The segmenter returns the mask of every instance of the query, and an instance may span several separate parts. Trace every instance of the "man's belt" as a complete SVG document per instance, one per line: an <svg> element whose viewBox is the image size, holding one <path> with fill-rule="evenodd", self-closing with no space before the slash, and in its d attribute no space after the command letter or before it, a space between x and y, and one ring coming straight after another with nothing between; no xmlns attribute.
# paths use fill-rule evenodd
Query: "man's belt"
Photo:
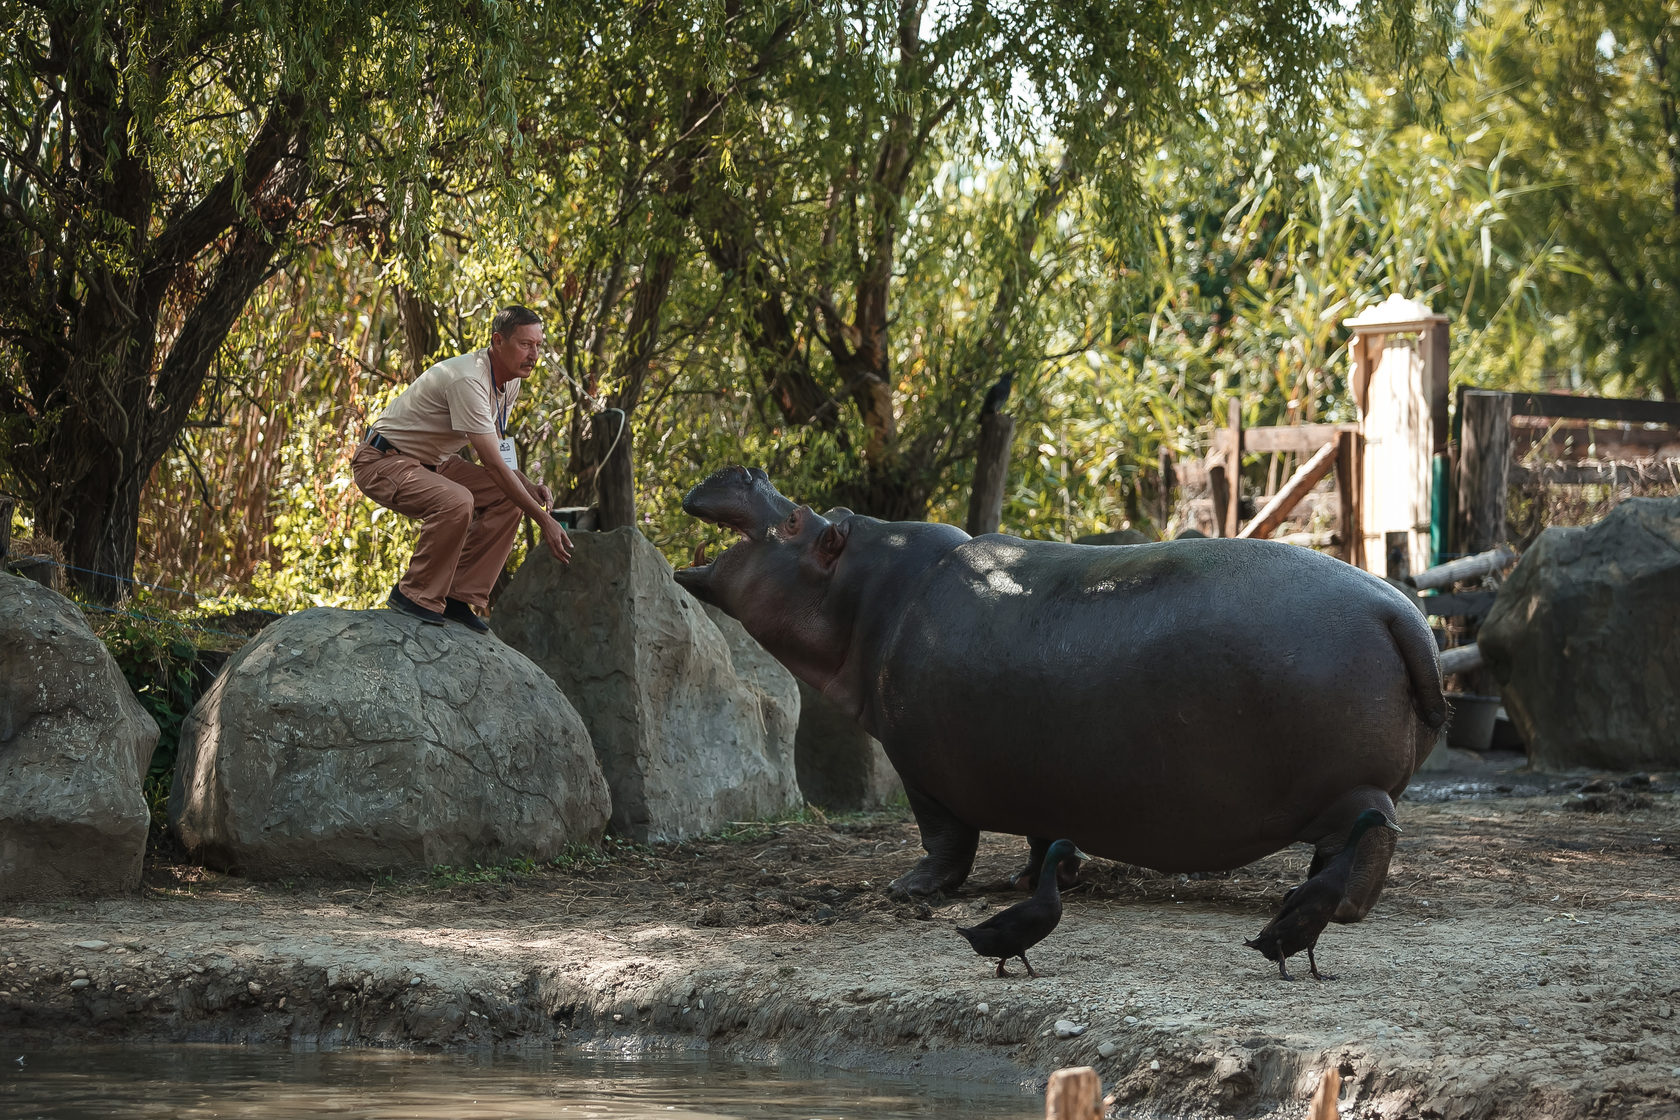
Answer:
<svg viewBox="0 0 1680 1120"><path fill-rule="evenodd" d="M366 443L381 453L401 453L397 447L377 431L370 430L366 439ZM434 464L421 463L426 469L435 473L439 468Z"/></svg>

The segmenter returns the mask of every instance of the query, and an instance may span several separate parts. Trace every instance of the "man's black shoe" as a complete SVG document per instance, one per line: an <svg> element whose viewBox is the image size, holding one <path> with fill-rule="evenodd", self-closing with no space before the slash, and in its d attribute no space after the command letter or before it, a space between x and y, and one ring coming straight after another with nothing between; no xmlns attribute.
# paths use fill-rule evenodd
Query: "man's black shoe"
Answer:
<svg viewBox="0 0 1680 1120"><path fill-rule="evenodd" d="M489 632L489 625L478 616L470 605L463 601L452 598L446 598L442 617L457 622L478 633Z"/></svg>
<svg viewBox="0 0 1680 1120"><path fill-rule="evenodd" d="M388 607L434 625L443 625L446 619L443 613L425 607L415 602L394 587L388 597L387 603Z"/></svg>

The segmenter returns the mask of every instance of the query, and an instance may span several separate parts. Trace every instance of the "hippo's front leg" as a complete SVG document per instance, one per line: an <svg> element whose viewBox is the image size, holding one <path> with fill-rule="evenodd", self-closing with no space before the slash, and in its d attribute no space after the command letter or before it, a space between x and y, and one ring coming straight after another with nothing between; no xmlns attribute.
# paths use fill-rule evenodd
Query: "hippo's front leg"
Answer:
<svg viewBox="0 0 1680 1120"><path fill-rule="evenodd" d="M1012 885L1019 890L1031 891L1036 887L1043 862L1053 841L1050 837L1028 837L1029 851L1026 866L1013 878ZM1057 868L1058 888L1065 890L1078 883L1078 857L1068 856Z"/></svg>
<svg viewBox="0 0 1680 1120"><path fill-rule="evenodd" d="M941 805L906 783L907 798L918 825L926 854L911 871L892 882L887 890L895 897L931 895L954 889L966 879L972 867L978 846L979 830L957 818Z"/></svg>

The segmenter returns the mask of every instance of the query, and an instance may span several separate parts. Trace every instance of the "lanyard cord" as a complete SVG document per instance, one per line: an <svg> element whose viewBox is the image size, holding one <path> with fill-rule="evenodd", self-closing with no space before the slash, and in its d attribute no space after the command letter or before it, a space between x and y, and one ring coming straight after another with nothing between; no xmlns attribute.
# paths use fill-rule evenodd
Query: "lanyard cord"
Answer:
<svg viewBox="0 0 1680 1120"><path fill-rule="evenodd" d="M486 362L489 367L492 389L497 402L496 424L498 439L505 438L506 434L506 423L509 406L506 385L498 382L495 371L494 364L486 350Z"/></svg>

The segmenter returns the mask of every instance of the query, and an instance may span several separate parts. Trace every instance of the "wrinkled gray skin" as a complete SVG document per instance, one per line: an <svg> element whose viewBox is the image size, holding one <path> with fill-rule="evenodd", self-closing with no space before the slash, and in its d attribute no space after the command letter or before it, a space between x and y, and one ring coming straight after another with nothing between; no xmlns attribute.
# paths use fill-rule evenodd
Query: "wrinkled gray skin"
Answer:
<svg viewBox="0 0 1680 1120"><path fill-rule="evenodd" d="M875 520L840 508L822 516L779 495L762 470L730 467L713 474L685 496L684 510L744 537L710 563L677 571L679 585L732 615L784 666L847 710L882 744L905 784L927 855L892 886L896 893L929 894L956 888L969 874L981 829L1029 837L1028 882L1053 837L1067 837L1088 853L1170 872L1218 871L1237 867L1299 841L1316 845L1312 872L1340 850L1361 810L1377 807L1391 821L1397 799L1434 742L1446 712L1434 639L1421 615L1400 593L1366 572L1306 549L1262 540L1192 539L1109 548L969 535L949 525ZM1337 921L1358 921L1376 900L1393 849L1392 832L1376 828L1365 834Z"/></svg>

